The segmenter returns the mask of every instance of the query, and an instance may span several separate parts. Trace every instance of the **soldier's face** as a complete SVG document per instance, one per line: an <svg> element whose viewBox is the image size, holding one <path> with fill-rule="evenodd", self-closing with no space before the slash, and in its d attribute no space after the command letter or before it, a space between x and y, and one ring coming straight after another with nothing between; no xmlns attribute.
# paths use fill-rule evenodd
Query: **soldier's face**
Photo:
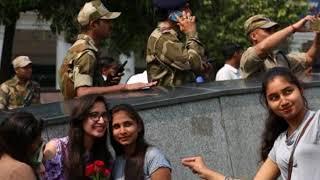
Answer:
<svg viewBox="0 0 320 180"><path fill-rule="evenodd" d="M98 22L97 32L100 37L103 38L107 38L111 36L112 28L112 20L104 19L99 19Z"/></svg>
<svg viewBox="0 0 320 180"><path fill-rule="evenodd" d="M32 64L30 64L24 67L20 67L15 69L17 77L20 79L24 80L28 80L31 79L32 73Z"/></svg>
<svg viewBox="0 0 320 180"><path fill-rule="evenodd" d="M264 29L258 29L254 30L254 31L250 33L250 36L252 40L253 43L254 41L254 44L260 43L262 41L266 38L270 36L270 34L271 36L273 32L270 32Z"/></svg>
<svg viewBox="0 0 320 180"><path fill-rule="evenodd" d="M111 65L103 67L102 66L102 71L101 73L106 76L111 75L111 76L116 74L118 66L117 64L111 64Z"/></svg>

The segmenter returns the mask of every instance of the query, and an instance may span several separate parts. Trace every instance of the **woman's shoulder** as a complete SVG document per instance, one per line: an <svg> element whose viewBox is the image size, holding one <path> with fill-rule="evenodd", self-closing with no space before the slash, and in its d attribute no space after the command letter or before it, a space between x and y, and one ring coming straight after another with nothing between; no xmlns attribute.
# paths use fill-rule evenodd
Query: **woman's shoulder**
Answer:
<svg viewBox="0 0 320 180"><path fill-rule="evenodd" d="M167 157L161 152L161 150L156 147L152 146L149 146L146 152L145 158L144 171L147 176L150 177L152 173L154 173L157 169L162 168L167 168L171 169L171 164Z"/></svg>
<svg viewBox="0 0 320 180"><path fill-rule="evenodd" d="M59 138L54 138L50 140L47 144L57 145L56 146L59 144L67 144L69 140L69 137L67 136Z"/></svg>
<svg viewBox="0 0 320 180"><path fill-rule="evenodd" d="M149 148L148 146L145 157L145 162L150 163L161 163L161 164L163 163L171 165L170 164L170 163L168 159L162 151L156 147L152 146L150 146Z"/></svg>
<svg viewBox="0 0 320 180"><path fill-rule="evenodd" d="M150 156L151 157L159 155L164 155L162 151L158 148L154 146L149 146L146 151L146 155L144 156Z"/></svg>
<svg viewBox="0 0 320 180"><path fill-rule="evenodd" d="M27 180L32 179L36 179L33 169L28 165L24 163L20 162L18 162L16 166L17 167L13 169L12 174L12 175L17 178L13 178L16 179L23 179Z"/></svg>
<svg viewBox="0 0 320 180"><path fill-rule="evenodd" d="M68 137L64 137L60 138L56 138L52 139L46 144L44 152L45 159L51 159L58 153L62 151L62 149L65 149L61 146L67 147L66 146L68 142Z"/></svg>
<svg viewBox="0 0 320 180"><path fill-rule="evenodd" d="M46 146L45 153L44 151L46 161L44 163L45 169L46 171L44 180L45 179L57 179L65 177L63 172L64 166L64 159L66 158L67 150L66 146L68 142L68 137L62 137L64 138L60 138L52 139Z"/></svg>
<svg viewBox="0 0 320 180"><path fill-rule="evenodd" d="M287 136L286 138L287 130L286 130L280 134L276 139L274 143L274 146L277 146L280 142L285 141L286 141Z"/></svg>
<svg viewBox="0 0 320 180"><path fill-rule="evenodd" d="M0 171L3 176L5 173L7 177L11 177L9 179L15 180L22 179L30 180L36 178L34 173L31 167L25 163L18 161L14 159L8 155L4 155L1 159L2 159L8 168L1 168L1 170ZM1 172L2 171L6 171L5 172ZM1 174L0 176L1 178Z"/></svg>

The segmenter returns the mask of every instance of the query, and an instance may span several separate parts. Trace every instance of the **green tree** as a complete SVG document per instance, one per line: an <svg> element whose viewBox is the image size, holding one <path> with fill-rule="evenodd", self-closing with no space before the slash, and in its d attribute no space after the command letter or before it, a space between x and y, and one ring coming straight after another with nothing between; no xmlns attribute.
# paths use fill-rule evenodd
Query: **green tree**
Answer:
<svg viewBox="0 0 320 180"><path fill-rule="evenodd" d="M287 25L295 21L306 12L307 6L307 0L208 0L189 0L198 21L198 29L201 39L206 46L211 57L215 58L222 62L220 51L221 45L225 42L237 42L244 46L248 45L243 28L243 23L249 16L260 13L264 14L268 16L283 25ZM14 34L15 24L19 16L20 12L33 11L37 13L40 19L52 21L51 30L55 33L65 32L67 40L72 43L78 31L77 24L75 18L81 7L85 2L91 0L0 0L0 23L5 24L5 34L0 73L0 82L9 78L10 74L7 69L10 67L12 45ZM102 0L111 11L121 11L122 15L114 23L114 33L110 40L106 41L108 48L108 52L112 54L127 53L134 50L137 60L144 61L144 53L148 37L152 30L155 28L156 24L153 12L152 0Z"/></svg>

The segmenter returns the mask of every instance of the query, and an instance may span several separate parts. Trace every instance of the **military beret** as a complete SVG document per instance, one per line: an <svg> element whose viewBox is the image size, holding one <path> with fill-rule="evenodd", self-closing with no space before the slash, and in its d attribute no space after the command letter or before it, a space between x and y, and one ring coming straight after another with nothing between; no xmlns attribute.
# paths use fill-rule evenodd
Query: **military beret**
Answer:
<svg viewBox="0 0 320 180"><path fill-rule="evenodd" d="M172 10L179 9L183 7L184 7L187 2L187 0L153 0L153 2L154 6L155 6L162 9Z"/></svg>

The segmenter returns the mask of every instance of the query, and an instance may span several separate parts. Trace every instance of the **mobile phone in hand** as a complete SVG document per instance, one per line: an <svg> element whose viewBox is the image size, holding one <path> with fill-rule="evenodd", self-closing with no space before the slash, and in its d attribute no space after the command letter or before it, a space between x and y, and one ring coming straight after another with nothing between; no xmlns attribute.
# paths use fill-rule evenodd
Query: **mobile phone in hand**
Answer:
<svg viewBox="0 0 320 180"><path fill-rule="evenodd" d="M174 11L172 11L169 15L169 19L175 22L178 22L178 18L176 17L181 17L182 15L182 11L178 10Z"/></svg>
<svg viewBox="0 0 320 180"><path fill-rule="evenodd" d="M116 75L123 72L124 70L125 65L127 64L127 60L125 61L121 64L117 70Z"/></svg>

